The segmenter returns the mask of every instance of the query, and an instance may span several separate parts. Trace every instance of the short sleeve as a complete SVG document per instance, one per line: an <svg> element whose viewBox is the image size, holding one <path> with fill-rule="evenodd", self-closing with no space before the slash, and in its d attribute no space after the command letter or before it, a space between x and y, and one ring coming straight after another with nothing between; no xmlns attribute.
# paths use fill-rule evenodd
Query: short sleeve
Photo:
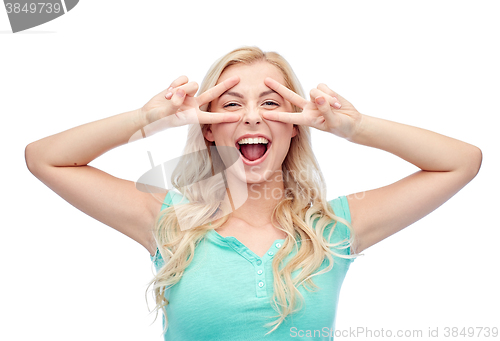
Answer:
<svg viewBox="0 0 500 341"><path fill-rule="evenodd" d="M156 268L158 269L162 265L163 261L163 260L159 251L157 247L154 257L150 255L151 260L154 262ZM161 212L164 210L168 207L172 205L172 201L171 197L173 191L169 190L166 195L160 211Z"/></svg>
<svg viewBox="0 0 500 341"><path fill-rule="evenodd" d="M329 201L329 203L333 209L335 215L346 220L351 225L351 217L348 202L346 196L340 196L333 200ZM351 234L349 228L344 224L338 221L332 234L330 243L335 243L339 242L343 240L349 240ZM341 253L347 255L351 255L351 247L340 250ZM354 261L354 257L349 259L345 259L351 263ZM332 225L335 223L333 221Z"/></svg>
<svg viewBox="0 0 500 341"><path fill-rule="evenodd" d="M161 212L167 208L173 205L179 204L180 203L184 203L188 202L187 198L183 197L184 196L178 193L173 190L168 190L168 191L164 199L164 201L160 211ZM158 247L154 256L149 255L151 259L154 263L156 268L159 269L164 263L164 261L158 249Z"/></svg>

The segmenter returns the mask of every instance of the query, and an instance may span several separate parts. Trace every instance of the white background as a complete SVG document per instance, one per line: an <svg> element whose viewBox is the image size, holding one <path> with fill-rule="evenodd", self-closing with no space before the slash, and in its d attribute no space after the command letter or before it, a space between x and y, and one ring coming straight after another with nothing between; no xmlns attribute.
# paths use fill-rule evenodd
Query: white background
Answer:
<svg viewBox="0 0 500 341"><path fill-rule="evenodd" d="M431 130L478 146L483 152L483 165L477 177L437 210L402 231L366 250L351 266L341 292L337 321L337 330L362 327L374 330L422 329L437 328L443 337L445 327L500 327L498 260L499 225L498 221L499 89L500 70L498 1L250 1L83 1L58 20L12 35L6 11L0 7L0 112L2 116L2 222L0 245L2 275L0 297L1 317L0 340L161 340L161 318L151 325L154 315L149 315L145 297L146 285L153 275L149 254L141 245L71 206L31 174L25 165L24 150L28 143L89 122L139 108L183 73L200 84L212 62L238 46L254 45L281 53L291 64L307 92L322 81L348 100L362 113ZM418 170L415 166L385 151L350 143L328 133L313 131L314 149L328 183L328 199L388 185ZM98 158L89 164L117 177L135 181L150 167L147 151L157 148L152 154L156 164L180 155L186 138L184 127L165 131L161 146L143 141L119 147Z"/></svg>

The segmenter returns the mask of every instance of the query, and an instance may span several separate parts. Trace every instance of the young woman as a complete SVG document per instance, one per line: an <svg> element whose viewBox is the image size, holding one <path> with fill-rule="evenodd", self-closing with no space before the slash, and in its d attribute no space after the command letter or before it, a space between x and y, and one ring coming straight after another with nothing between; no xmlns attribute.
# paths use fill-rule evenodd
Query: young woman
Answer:
<svg viewBox="0 0 500 341"><path fill-rule="evenodd" d="M234 50L221 58L210 68L196 96L198 85L182 76L139 109L77 127L29 144L26 149L26 161L31 172L62 197L84 212L134 239L149 251L158 272L152 282L156 299L156 312L162 309L166 340L275 340L300 339L299 331L315 330L315 339L332 339L339 293L345 275L351 263L360 252L417 221L444 203L475 177L481 165L482 155L479 147L426 130L361 114L345 99L323 84L310 91L310 99L306 100L300 84L286 61L275 52L264 53L254 46ZM422 170L388 186L327 201L324 180L313 154L310 137L310 127L334 134L351 142L385 150L413 163ZM191 123L183 156L173 169L163 168L175 188L164 192L142 190L133 182L115 178L86 164L108 150L165 128Z"/></svg>

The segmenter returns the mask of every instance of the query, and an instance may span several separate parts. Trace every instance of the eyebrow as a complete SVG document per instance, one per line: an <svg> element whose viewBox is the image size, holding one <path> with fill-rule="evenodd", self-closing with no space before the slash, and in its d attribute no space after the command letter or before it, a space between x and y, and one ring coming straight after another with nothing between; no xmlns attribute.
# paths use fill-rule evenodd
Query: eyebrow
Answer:
<svg viewBox="0 0 500 341"><path fill-rule="evenodd" d="M227 90L227 91L222 94L219 97L219 98L225 95L229 95L241 98L243 98L245 97L241 94L237 92ZM259 98L270 94L272 93L276 93L277 94L281 97L281 95L274 90L272 89L260 93Z"/></svg>

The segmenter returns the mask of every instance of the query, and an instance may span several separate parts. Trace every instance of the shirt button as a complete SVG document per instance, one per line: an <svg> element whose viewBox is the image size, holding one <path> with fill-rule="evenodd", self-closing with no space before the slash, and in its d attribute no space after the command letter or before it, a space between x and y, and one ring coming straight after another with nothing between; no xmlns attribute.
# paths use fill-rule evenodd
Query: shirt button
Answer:
<svg viewBox="0 0 500 341"><path fill-rule="evenodd" d="M264 282L262 281L261 281L258 283L259 287L263 287L264 286Z"/></svg>
<svg viewBox="0 0 500 341"><path fill-rule="evenodd" d="M259 265L263 264L261 263L263 262L259 259L260 260L257 260L256 264Z"/></svg>
<svg viewBox="0 0 500 341"><path fill-rule="evenodd" d="M276 248L280 248L282 246L281 243L277 243L275 244Z"/></svg>
<svg viewBox="0 0 500 341"><path fill-rule="evenodd" d="M268 255L272 256L274 253L275 252L270 251L269 250Z"/></svg>
<svg viewBox="0 0 500 341"><path fill-rule="evenodd" d="M263 272L262 270L258 270L257 272L260 276Z"/></svg>

